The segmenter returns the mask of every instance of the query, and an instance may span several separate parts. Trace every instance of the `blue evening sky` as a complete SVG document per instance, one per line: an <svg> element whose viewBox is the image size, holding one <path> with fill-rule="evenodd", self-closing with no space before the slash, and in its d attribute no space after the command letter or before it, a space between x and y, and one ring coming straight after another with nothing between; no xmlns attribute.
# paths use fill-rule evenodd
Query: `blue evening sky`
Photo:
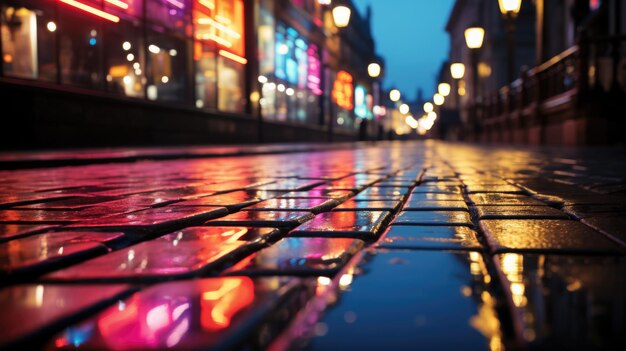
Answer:
<svg viewBox="0 0 626 351"><path fill-rule="evenodd" d="M455 0L352 0L363 15L368 4L372 5L373 15L372 24L377 53L384 57L386 65L386 75L384 79L384 88L397 87L411 100L415 98L418 87L423 90L426 100L435 92L436 78L441 64L448 54L449 50L449 40L444 28Z"/></svg>

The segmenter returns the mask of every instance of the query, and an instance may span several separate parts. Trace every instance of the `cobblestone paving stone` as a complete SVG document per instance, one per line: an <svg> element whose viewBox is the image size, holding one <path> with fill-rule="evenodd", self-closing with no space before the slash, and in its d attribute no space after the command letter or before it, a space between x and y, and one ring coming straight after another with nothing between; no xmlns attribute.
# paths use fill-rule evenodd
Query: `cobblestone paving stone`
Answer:
<svg viewBox="0 0 626 351"><path fill-rule="evenodd" d="M0 308L0 349L35 350L198 350L418 350L624 350L626 341L626 168L618 160L626 158L621 150L575 149L526 149L426 142L392 142L373 144L322 146L268 146L235 148L172 148L91 152L0 155L0 223Z"/></svg>

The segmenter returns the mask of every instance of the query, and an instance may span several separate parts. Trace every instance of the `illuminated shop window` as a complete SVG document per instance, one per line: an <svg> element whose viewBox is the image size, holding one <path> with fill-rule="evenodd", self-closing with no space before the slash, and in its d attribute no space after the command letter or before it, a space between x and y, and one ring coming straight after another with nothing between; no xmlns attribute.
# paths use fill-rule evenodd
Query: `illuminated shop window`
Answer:
<svg viewBox="0 0 626 351"><path fill-rule="evenodd" d="M61 83L81 86L91 88L101 88L104 81L102 74L102 51L103 43L102 39L103 35L102 31L103 21L99 18L92 15L87 15L73 7L65 6L59 6L59 59L61 70Z"/></svg>
<svg viewBox="0 0 626 351"><path fill-rule="evenodd" d="M223 111L238 112L244 112L246 98L244 89L245 79L245 66L248 62L245 58L244 42L244 7L243 0L219 0L217 3L217 13L215 17L216 25L216 31L219 37L227 40L231 45L222 44L218 43L218 108Z"/></svg>
<svg viewBox="0 0 626 351"><path fill-rule="evenodd" d="M261 108L261 113L264 118L275 119L276 109L276 85L274 76L276 55L275 54L275 20L273 16L274 6L273 0L260 0L257 17L257 56L259 64L259 74L257 80L261 87L261 91L259 104Z"/></svg>
<svg viewBox="0 0 626 351"><path fill-rule="evenodd" d="M196 91L195 107L202 108L217 109L217 57L216 48L213 43L204 41L197 41L194 46L195 75Z"/></svg>
<svg viewBox="0 0 626 351"><path fill-rule="evenodd" d="M55 53L57 30L58 25L54 20L54 12L52 7L45 3L38 1L11 1L12 6L4 5L0 7L2 44L2 62L5 75L14 77L52 81L56 80L56 60Z"/></svg>
<svg viewBox="0 0 626 351"><path fill-rule="evenodd" d="M172 102L188 102L189 94L187 75L187 42L183 39L178 38L157 33L149 33L146 44L148 49L146 71L147 84L146 93L148 99Z"/></svg>
<svg viewBox="0 0 626 351"><path fill-rule="evenodd" d="M195 106L201 108L217 109L217 47L215 41L209 36L215 36L216 29L210 25L208 21L215 17L215 9L216 5L214 0L196 0L194 3L193 18L195 29L194 35L196 39L194 46L195 78L196 89Z"/></svg>
<svg viewBox="0 0 626 351"><path fill-rule="evenodd" d="M244 74L246 62L244 46L244 5L242 0L194 0L194 37L196 41L194 52L194 58L196 62L196 107L213 107L215 103L215 92L217 92L217 108L222 111L243 112L245 107L244 84Z"/></svg>
<svg viewBox="0 0 626 351"><path fill-rule="evenodd" d="M145 85L146 80L145 75L146 70L144 52L144 46L142 41L141 28L135 26L123 20L113 26L105 26L104 35L104 61L106 73L105 86L107 91L127 96L136 97L144 97Z"/></svg>
<svg viewBox="0 0 626 351"><path fill-rule="evenodd" d="M289 120L298 122L319 123L319 97L322 93L321 88L321 67L318 47L314 44L310 44L295 30L280 23L277 28L275 47L275 53L276 101L277 105L276 118L280 120Z"/></svg>

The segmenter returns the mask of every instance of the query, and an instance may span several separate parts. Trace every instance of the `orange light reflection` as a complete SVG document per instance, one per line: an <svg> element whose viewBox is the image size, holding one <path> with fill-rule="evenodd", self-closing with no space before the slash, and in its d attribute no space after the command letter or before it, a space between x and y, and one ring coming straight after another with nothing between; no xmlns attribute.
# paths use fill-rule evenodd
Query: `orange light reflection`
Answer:
<svg viewBox="0 0 626 351"><path fill-rule="evenodd" d="M215 331L223 329L229 326L234 315L242 309L252 303L254 299L254 283L249 277L233 277L231 278L225 278L215 281L208 281L205 283L204 290L201 297L201 324L204 329L210 331Z"/></svg>

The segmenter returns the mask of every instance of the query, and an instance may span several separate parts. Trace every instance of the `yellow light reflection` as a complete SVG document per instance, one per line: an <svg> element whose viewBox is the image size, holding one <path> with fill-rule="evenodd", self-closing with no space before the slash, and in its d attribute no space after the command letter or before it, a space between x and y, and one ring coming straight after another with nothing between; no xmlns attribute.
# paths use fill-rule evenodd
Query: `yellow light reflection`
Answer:
<svg viewBox="0 0 626 351"><path fill-rule="evenodd" d="M523 256L515 253L507 253L502 255L502 269L507 278L510 283L510 290L514 304L518 307L522 307L526 305L527 300L524 294L525 292L525 287L523 281Z"/></svg>
<svg viewBox="0 0 626 351"><path fill-rule="evenodd" d="M491 281L491 277L480 253L476 252L469 252L470 270L476 284L474 288L464 286L461 292L464 296L471 297L473 293L475 297L479 300L478 307L478 313L470 319L469 323L473 328L477 330L489 340L489 349L492 351L504 351L504 346L501 334L501 325L496 310L496 301L486 289L487 284Z"/></svg>

